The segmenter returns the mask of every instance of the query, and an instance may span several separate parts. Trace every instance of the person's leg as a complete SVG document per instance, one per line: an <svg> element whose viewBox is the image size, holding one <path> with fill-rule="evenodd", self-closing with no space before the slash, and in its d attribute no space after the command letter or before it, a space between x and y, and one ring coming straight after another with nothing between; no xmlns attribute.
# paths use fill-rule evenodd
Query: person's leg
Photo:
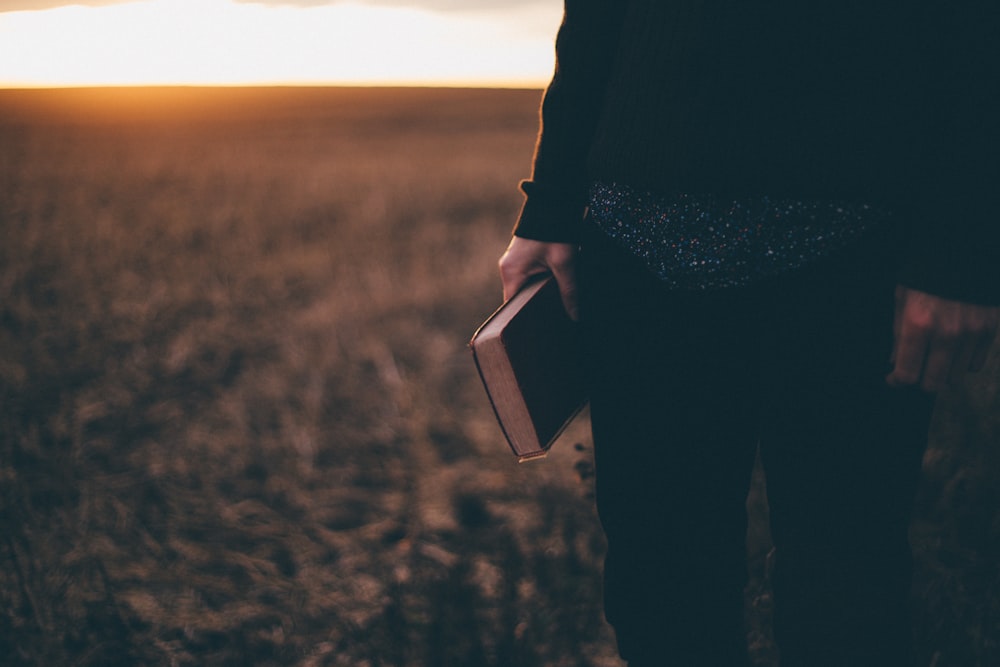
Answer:
<svg viewBox="0 0 1000 667"><path fill-rule="evenodd" d="M784 667L913 667L912 642L909 619L911 561L907 535L911 507L920 470L932 400L917 390L890 389L884 382L891 346L894 284L883 257L872 251L844 253L784 280L764 309L771 334L762 339L765 405L762 416L761 452L767 479L774 553L775 632Z"/></svg>
<svg viewBox="0 0 1000 667"><path fill-rule="evenodd" d="M609 543L605 569L605 611L617 634L620 653L632 667L680 665L684 667L748 665L743 620L743 590L746 578L746 497L756 444L756 348L750 322L753 309L740 294L680 296L669 294L633 260L604 241L590 237L583 250L581 310L592 382L591 415L595 446L598 511Z"/></svg>

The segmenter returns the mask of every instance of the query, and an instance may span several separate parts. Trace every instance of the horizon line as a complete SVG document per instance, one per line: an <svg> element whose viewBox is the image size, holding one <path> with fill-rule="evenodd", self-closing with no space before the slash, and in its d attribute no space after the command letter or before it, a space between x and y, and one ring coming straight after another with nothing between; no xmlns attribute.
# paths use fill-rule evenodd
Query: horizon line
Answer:
<svg viewBox="0 0 1000 667"><path fill-rule="evenodd" d="M0 82L0 90L59 90L82 89L171 88L365 88L443 88L543 90L548 84L535 80L483 81L429 81L423 82L408 80L386 80L384 81L351 81L305 82L286 81L266 82L161 82L139 83L96 82L88 83L48 83Z"/></svg>

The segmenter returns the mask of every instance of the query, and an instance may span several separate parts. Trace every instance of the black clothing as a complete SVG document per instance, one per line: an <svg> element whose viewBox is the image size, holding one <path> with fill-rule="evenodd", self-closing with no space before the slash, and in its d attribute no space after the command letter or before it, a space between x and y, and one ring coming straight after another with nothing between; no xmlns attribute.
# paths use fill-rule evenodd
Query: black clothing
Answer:
<svg viewBox="0 0 1000 667"><path fill-rule="evenodd" d="M932 3L927 0L767 0L567 0L556 47L557 67L542 104L542 124L531 179L522 184L527 197L515 234L544 241L577 241L589 184L596 179L665 194L752 196L865 203L894 210L899 226L898 244L905 245L899 277L905 285L945 297L987 304L1000 303L1000 225L995 193L1000 177L1000 10L991 2Z"/></svg>
<svg viewBox="0 0 1000 667"><path fill-rule="evenodd" d="M774 631L784 667L914 667L909 612L911 561L906 533L934 398L915 389L890 389L883 380L890 348L894 280L884 262L882 246L854 246L797 271L746 287L703 293L669 291L637 260L596 230L585 234L581 254L581 320L591 381L591 416L595 446L598 511L609 543L605 567L605 612L617 635L619 650L631 667L711 667L748 665L743 620L746 573L746 497L758 443L766 475L773 544Z"/></svg>
<svg viewBox="0 0 1000 667"><path fill-rule="evenodd" d="M886 386L896 283L949 299L1000 305L1000 218L995 193L1000 177L1000 7L983 0L949 3L918 0L567 0L556 47L556 71L542 103L542 127L516 235L540 241L582 242L579 258L580 313L590 374L598 507L607 538L605 611L617 634L620 652L633 666L747 665L741 631L745 552L745 499L756 447L766 470L775 552L775 631L785 667L909 667L913 662L907 615L910 563L906 530L933 398L915 389ZM840 202L890 212L889 226L816 254L786 273L712 291L668 290L638 254L628 254L584 218L589 189L595 182L676 200L794 201L807 207Z"/></svg>

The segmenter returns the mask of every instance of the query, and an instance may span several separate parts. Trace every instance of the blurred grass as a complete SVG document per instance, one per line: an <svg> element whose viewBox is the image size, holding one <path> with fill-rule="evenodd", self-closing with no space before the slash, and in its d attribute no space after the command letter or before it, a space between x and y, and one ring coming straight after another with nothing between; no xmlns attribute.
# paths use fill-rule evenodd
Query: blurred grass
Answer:
<svg viewBox="0 0 1000 667"><path fill-rule="evenodd" d="M500 298L495 265L521 201L514 186L531 158L539 92L396 89L111 89L0 92L0 652L11 665L388 665L618 666L599 606L599 563L603 547L589 498L591 471L585 423L577 424L547 461L517 467L503 445L473 372L464 342ZM998 490L1000 415L995 357L989 370L941 400L917 523L919 641L922 654L938 667L1000 664ZM754 655L768 665L765 507L755 486L748 615Z"/></svg>

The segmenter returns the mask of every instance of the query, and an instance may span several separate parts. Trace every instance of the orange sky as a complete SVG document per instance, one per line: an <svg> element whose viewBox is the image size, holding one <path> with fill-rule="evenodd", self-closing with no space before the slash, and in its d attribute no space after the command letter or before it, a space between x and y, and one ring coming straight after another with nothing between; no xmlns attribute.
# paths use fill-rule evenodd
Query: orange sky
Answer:
<svg viewBox="0 0 1000 667"><path fill-rule="evenodd" d="M552 72L553 42L563 4L555 0L194 0L76 0L89 6L73 5L57 0L11 0L0 3L0 87L159 84L333 84L544 85Z"/></svg>

